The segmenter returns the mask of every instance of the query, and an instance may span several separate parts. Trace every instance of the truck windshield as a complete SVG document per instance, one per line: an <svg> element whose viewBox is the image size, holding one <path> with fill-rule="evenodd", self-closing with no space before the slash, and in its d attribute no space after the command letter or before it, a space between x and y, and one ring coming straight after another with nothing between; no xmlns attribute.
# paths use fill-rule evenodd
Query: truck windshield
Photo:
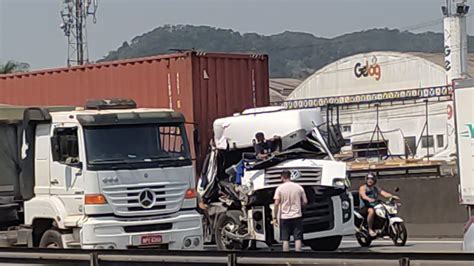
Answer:
<svg viewBox="0 0 474 266"><path fill-rule="evenodd" d="M89 165L102 165L145 164L154 163L160 165L172 165L184 161L190 161L185 131L183 126L179 124L170 125L154 124L146 125L123 125L86 127L84 131L85 135L87 159Z"/></svg>

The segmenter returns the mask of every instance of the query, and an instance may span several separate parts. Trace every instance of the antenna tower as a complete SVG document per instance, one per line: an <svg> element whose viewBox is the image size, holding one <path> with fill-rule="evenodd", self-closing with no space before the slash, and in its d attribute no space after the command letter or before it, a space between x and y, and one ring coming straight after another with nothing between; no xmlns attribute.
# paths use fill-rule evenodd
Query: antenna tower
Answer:
<svg viewBox="0 0 474 266"><path fill-rule="evenodd" d="M67 66L80 65L86 64L89 62L89 58L87 40L87 18L92 16L93 23L96 23L96 14L98 6L98 0L62 0L62 9L60 13L63 22L62 22L60 27L63 31L68 40L68 47Z"/></svg>

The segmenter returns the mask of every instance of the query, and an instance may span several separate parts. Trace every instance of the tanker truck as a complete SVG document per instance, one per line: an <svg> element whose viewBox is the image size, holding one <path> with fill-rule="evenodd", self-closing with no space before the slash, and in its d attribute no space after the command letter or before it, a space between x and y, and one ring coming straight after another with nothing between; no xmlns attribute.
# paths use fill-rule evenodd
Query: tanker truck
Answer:
<svg viewBox="0 0 474 266"><path fill-rule="evenodd" d="M18 246L50 248L115 249L142 248L154 248L178 250L199 250L203 247L201 215L197 212L197 206L194 173L182 114L171 110L138 108L133 100L105 100L89 101L84 108L66 107L33 108L6 106L0 106L0 200L0 246Z"/></svg>
<svg viewBox="0 0 474 266"><path fill-rule="evenodd" d="M275 190L281 182L280 175L284 170L297 171L299 178L293 181L304 187L309 203L303 208L304 243L314 250L334 250L338 248L344 235L351 235L355 233L353 219L353 199L348 190L350 184L346 176L346 164L334 159L333 154L339 152L344 143L338 127L324 123L320 109L287 110L282 107L265 107L246 110L233 116L217 119L213 125L214 138L211 144L198 184L198 190L200 197L200 206L205 217L203 222L205 241L216 244L220 250L239 250L246 249L254 243L262 242L269 246L279 244L279 229L277 224L272 224L273 200ZM254 149L255 135L258 131L269 137L274 137L277 148L270 156L264 159L256 158Z"/></svg>

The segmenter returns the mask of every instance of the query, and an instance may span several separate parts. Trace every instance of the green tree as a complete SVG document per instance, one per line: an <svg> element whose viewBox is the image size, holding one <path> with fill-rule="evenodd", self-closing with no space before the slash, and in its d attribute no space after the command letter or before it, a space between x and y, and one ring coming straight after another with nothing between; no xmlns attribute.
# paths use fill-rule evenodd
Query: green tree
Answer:
<svg viewBox="0 0 474 266"><path fill-rule="evenodd" d="M426 32L418 34L406 31L402 31L395 29L373 29L346 34L332 38L321 38L309 33L288 31L271 35L261 35L254 33L240 33L236 31L206 26L180 25L165 25L143 34L137 36L128 42L124 42L118 49L112 51L100 61L107 61L143 57L161 54L171 53L177 50L192 50L216 52L229 52L264 53L269 55L270 61L270 77L292 77L302 79L328 64L340 59L351 55L373 51L390 51L436 53L444 53L443 38L443 33ZM469 36L469 43L474 43L474 36ZM474 52L474 45L469 45L469 52Z"/></svg>
<svg viewBox="0 0 474 266"><path fill-rule="evenodd" d="M0 74L8 74L20 72L25 72L29 71L30 66L28 63L13 61L14 60L10 60L3 64L0 64Z"/></svg>

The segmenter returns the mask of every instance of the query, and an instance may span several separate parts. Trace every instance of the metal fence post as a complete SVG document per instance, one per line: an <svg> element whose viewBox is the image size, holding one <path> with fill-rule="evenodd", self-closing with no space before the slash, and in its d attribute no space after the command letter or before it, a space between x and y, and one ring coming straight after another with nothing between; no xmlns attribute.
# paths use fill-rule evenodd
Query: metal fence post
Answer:
<svg viewBox="0 0 474 266"><path fill-rule="evenodd" d="M228 258L227 265L230 266L237 266L237 262L236 255L235 253L230 253L229 255L228 253Z"/></svg>
<svg viewBox="0 0 474 266"><path fill-rule="evenodd" d="M405 258L400 258L399 261L399 266L410 266L410 259L407 257L403 257Z"/></svg>
<svg viewBox="0 0 474 266"><path fill-rule="evenodd" d="M99 266L99 263L98 256L97 252L91 252L90 255L90 266Z"/></svg>

